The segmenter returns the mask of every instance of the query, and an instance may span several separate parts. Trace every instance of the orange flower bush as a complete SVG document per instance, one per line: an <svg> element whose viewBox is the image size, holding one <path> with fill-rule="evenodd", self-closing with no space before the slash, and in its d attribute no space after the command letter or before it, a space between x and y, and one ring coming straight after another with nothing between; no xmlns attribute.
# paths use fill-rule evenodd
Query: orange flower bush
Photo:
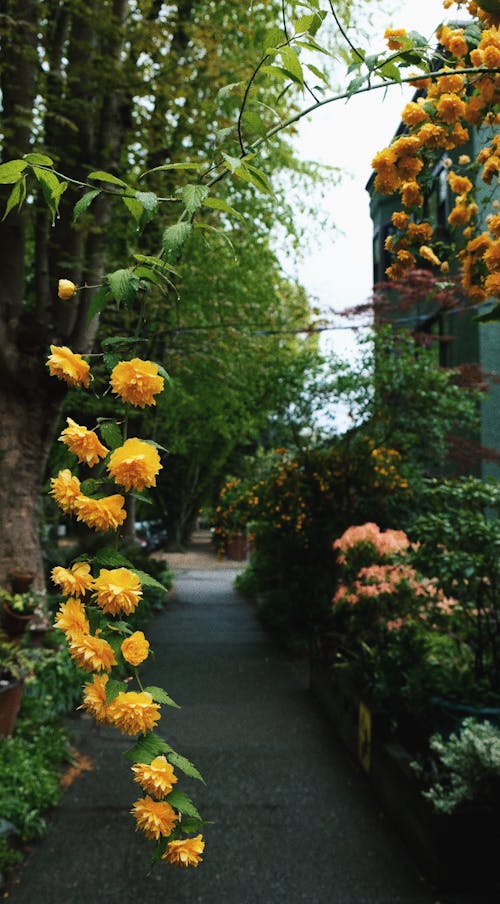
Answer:
<svg viewBox="0 0 500 904"><path fill-rule="evenodd" d="M137 828L156 844L154 859L184 866L198 866L204 846L199 831L203 822L190 799L174 787L178 781L174 766L191 777L202 780L199 771L155 733L161 718L161 705L176 705L160 687L143 687L138 670L149 657L150 645L142 630L132 630L124 619L132 617L143 600L144 584L162 588L145 572L137 573L133 565L114 547L102 548L88 560L76 560L67 567L55 566L50 575L63 597L53 626L64 633L72 660L90 676L83 689L82 708L100 724L112 726L136 741L127 755L132 762L133 776L147 794L131 807ZM117 482L126 491L144 491L156 484L156 477L162 466L159 452L154 444L136 437L126 439L126 415L123 439L120 444L118 424L110 429L108 420L98 421L95 429L79 425L69 416L59 439L77 459L74 469L64 468L50 481L50 493L62 512L104 536L114 534L118 541L127 515L125 495L111 492ZM164 380L154 363L136 358L114 365L109 385L122 404L143 408L156 404L155 396L163 390ZM90 367L84 359L67 348L52 346L47 365L51 375L81 389L90 388ZM69 299L77 288L62 279L59 284L59 297ZM91 481L76 472L79 466L93 471ZM93 379L102 379L96 364ZM129 685L135 677L137 688Z"/></svg>
<svg viewBox="0 0 500 904"><path fill-rule="evenodd" d="M500 299L500 239L497 226L496 202L493 191L487 198L486 187L497 184L500 167L500 137L498 133L500 94L500 63L500 15L481 8L476 3L457 0L457 5L477 17L476 23L462 27L440 26L436 33L440 48L435 57L442 65L434 68L429 78L416 80L417 98L403 107L402 118L408 134L395 137L390 146L377 154L371 163L375 171L375 189L382 194L399 196L403 208L393 213L394 234L389 237L386 247L394 258L386 272L389 279L400 280L410 269L429 263L439 272L448 273L451 265L460 265L462 287L471 302L478 303L492 296ZM452 238L447 244L439 237L439 250L432 247L432 225L422 220L425 201L434 185L429 175L440 165L448 166L447 181L455 198L448 216L448 224ZM466 147L471 137L471 129L482 130L482 146L475 160L460 151ZM386 34L389 48L403 51L408 48L403 31L389 30ZM418 222L428 233L422 242L415 228ZM453 4L445 0L444 5L448 10ZM463 72L475 68L476 72Z"/></svg>

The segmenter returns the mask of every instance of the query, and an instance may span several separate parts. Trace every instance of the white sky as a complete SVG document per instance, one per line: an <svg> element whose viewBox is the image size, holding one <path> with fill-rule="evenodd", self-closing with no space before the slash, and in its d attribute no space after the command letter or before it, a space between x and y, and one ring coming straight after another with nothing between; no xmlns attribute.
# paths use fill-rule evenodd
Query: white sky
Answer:
<svg viewBox="0 0 500 904"><path fill-rule="evenodd" d="M360 303L370 296L372 284L372 225L369 213L369 200L365 186L371 174L371 162L376 152L388 144L399 124L401 110L414 93L413 87L393 87L386 92L379 90L323 107L301 123L295 143L300 157L339 167L353 178L344 177L341 185L328 189L323 204L336 224L339 233L332 235L328 231L314 239L314 250L292 267L298 279L322 309L342 309ZM446 17L441 0L404 0L396 14L381 10L378 16L380 24L371 52L384 48L383 33L387 27L413 29L430 38L437 24ZM351 330L323 333L323 348L350 355L355 347L355 333ZM290 272L290 262L285 267Z"/></svg>

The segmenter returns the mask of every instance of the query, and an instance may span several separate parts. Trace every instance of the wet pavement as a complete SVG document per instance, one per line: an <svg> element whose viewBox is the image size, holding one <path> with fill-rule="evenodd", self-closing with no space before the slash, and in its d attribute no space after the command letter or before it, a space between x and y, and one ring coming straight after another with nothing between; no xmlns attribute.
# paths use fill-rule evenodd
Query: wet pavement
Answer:
<svg viewBox="0 0 500 904"><path fill-rule="evenodd" d="M334 737L326 719L308 691L308 664L277 651L259 624L252 607L232 590L238 566L188 567L199 560L179 560L173 594L166 609L151 622L147 634L155 654L145 671L144 682L164 687L182 709L164 707L158 731L172 747L192 760L203 774L206 785L181 777L177 787L187 792L210 825L205 830L206 850L199 868L184 870L161 863L150 870L151 843L135 830L129 807L140 794L122 754L132 743L113 730L99 727L84 714L71 720L76 746L93 761L93 770L83 773L65 792L61 806L53 812L47 836L35 844L7 899L14 904L183 904L300 904L445 904L427 886L394 832L384 819L360 771Z"/></svg>

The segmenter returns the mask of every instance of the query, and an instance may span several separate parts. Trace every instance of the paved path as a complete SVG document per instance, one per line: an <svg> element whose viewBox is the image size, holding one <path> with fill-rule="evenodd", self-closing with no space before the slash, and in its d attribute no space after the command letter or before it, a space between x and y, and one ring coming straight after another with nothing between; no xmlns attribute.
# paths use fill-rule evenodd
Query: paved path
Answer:
<svg viewBox="0 0 500 904"><path fill-rule="evenodd" d="M160 724L166 740L196 763L208 784L181 782L206 818L214 823L206 829L205 861L196 869L182 870L160 864L148 875L151 846L135 829L129 808L137 796L126 761L119 754L131 744L115 732L100 728L84 715L73 720L80 750L93 759L95 769L82 775L65 793L62 806L55 811L47 837L35 845L8 899L13 904L205 904L431 904L436 901L377 809L359 771L336 742L323 715L309 695L307 666L276 651L262 630L251 608L231 589L237 566L219 568L212 559L210 569L181 568L183 560L176 564L175 592L165 612L156 617L148 632L156 657L148 668L147 681L165 687L183 708L165 710Z"/></svg>

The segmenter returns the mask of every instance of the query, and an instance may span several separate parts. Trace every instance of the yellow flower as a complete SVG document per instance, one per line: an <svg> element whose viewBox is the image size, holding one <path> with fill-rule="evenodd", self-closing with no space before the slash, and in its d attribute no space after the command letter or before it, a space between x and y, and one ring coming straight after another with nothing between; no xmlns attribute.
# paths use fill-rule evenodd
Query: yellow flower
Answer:
<svg viewBox="0 0 500 904"><path fill-rule="evenodd" d="M121 397L123 401L127 402L135 406L143 408L147 405L155 405L156 401L153 396L163 391L164 379L158 373L158 366L152 362L135 358L130 361L119 362L112 371L110 380L113 392Z"/></svg>
<svg viewBox="0 0 500 904"><path fill-rule="evenodd" d="M71 598L61 604L54 622L54 627L64 632L68 640L72 640L75 636L88 633L90 629L84 606L79 599Z"/></svg>
<svg viewBox="0 0 500 904"><path fill-rule="evenodd" d="M121 645L121 651L124 658L127 662L133 666L137 666L143 662L149 655L149 643L142 631L136 631L124 640Z"/></svg>
<svg viewBox="0 0 500 904"><path fill-rule="evenodd" d="M76 633L69 639L69 647L70 653L77 665L86 671L108 671L116 664L116 659L112 648L108 642L102 638L81 632L80 634Z"/></svg>
<svg viewBox="0 0 500 904"><path fill-rule="evenodd" d="M109 451L99 440L97 434L83 426L80 426L68 416L67 421L68 427L62 431L59 441L65 443L71 452L77 456L79 462L86 463L90 468L98 462L100 458L105 458Z"/></svg>
<svg viewBox="0 0 500 904"><path fill-rule="evenodd" d="M135 818L137 823L137 828L142 830L148 839L158 840L161 837L170 835L179 817L167 801L155 801L151 797L147 796L137 800L134 804L131 811Z"/></svg>
<svg viewBox="0 0 500 904"><path fill-rule="evenodd" d="M470 179L466 177L457 175L454 171L449 171L447 178L451 189L455 194L462 195L472 191L473 185Z"/></svg>
<svg viewBox="0 0 500 904"><path fill-rule="evenodd" d="M142 763L138 763L131 766L134 773L134 781L138 782L145 792L161 798L169 794L173 787L178 780L174 773L173 768L167 760L165 756L161 755L154 758L150 764Z"/></svg>
<svg viewBox="0 0 500 904"><path fill-rule="evenodd" d="M90 565L86 562L77 562L68 569L61 566L54 567L51 574L53 582L61 587L63 593L68 596L82 597L86 591L93 588L93 578L90 572Z"/></svg>
<svg viewBox="0 0 500 904"><path fill-rule="evenodd" d="M114 615L121 613L128 615L132 614L139 602L142 595L142 588L139 579L135 573L126 568L122 567L114 569L101 569L99 575L94 582L95 595L97 603L104 612Z"/></svg>
<svg viewBox="0 0 500 904"><path fill-rule="evenodd" d="M391 29L387 28L384 33L384 37L387 41L389 50L399 50L403 48L405 44L405 39L407 36L406 30L402 28L398 29Z"/></svg>
<svg viewBox="0 0 500 904"><path fill-rule="evenodd" d="M77 514L77 520L81 521L89 527L99 531L115 530L126 520L126 512L124 508L125 498L121 495L117 494L99 499L90 498L81 494L75 499L74 508Z"/></svg>
<svg viewBox="0 0 500 904"><path fill-rule="evenodd" d="M419 253L422 258L435 265L440 267L441 262L432 249L429 246L423 245L419 247Z"/></svg>
<svg viewBox="0 0 500 904"><path fill-rule="evenodd" d="M195 837L187 839L175 840L168 843L165 851L162 855L162 859L166 860L168 863L175 864L185 867L192 866L196 867L202 859L201 855L205 847L201 833Z"/></svg>
<svg viewBox="0 0 500 904"><path fill-rule="evenodd" d="M63 300L68 300L74 296L77 290L75 285L72 281L65 279L60 279L58 282L58 297Z"/></svg>
<svg viewBox="0 0 500 904"><path fill-rule="evenodd" d="M55 499L60 508L65 514L69 514L75 511L76 501L80 496L80 482L78 478L72 474L69 469L65 469L58 472L57 478L51 478L51 488L50 493Z"/></svg>
<svg viewBox="0 0 500 904"><path fill-rule="evenodd" d="M452 124L456 122L465 115L466 107L464 101L455 94L451 93L446 93L441 95L436 104L437 115L440 119L449 124Z"/></svg>
<svg viewBox="0 0 500 904"><path fill-rule="evenodd" d="M108 471L111 477L128 491L134 489L140 491L146 487L156 486L156 476L162 467L158 451L155 447L148 443L135 438L129 438L123 445L112 452L108 466Z"/></svg>
<svg viewBox="0 0 500 904"><path fill-rule="evenodd" d="M70 386L81 386L88 387L90 378L89 374L90 370L89 364L84 360L80 354L74 353L66 346L58 347L52 344L50 347L51 354L47 360L47 365L51 376L55 376L64 381Z"/></svg>
<svg viewBox="0 0 500 904"><path fill-rule="evenodd" d="M423 196L420 190L420 187L416 181L408 181L403 184L401 194L403 204L407 207L421 206L423 203Z"/></svg>
<svg viewBox="0 0 500 904"><path fill-rule="evenodd" d="M84 686L84 692L82 706L97 722L103 723L107 723L108 719L106 701L106 685L108 681L108 674L95 674L91 683L87 682Z"/></svg>
<svg viewBox="0 0 500 904"><path fill-rule="evenodd" d="M149 692L121 692L111 702L108 706L108 720L119 729L123 734L134 735L151 731L160 719L159 704L155 703L152 696Z"/></svg>

